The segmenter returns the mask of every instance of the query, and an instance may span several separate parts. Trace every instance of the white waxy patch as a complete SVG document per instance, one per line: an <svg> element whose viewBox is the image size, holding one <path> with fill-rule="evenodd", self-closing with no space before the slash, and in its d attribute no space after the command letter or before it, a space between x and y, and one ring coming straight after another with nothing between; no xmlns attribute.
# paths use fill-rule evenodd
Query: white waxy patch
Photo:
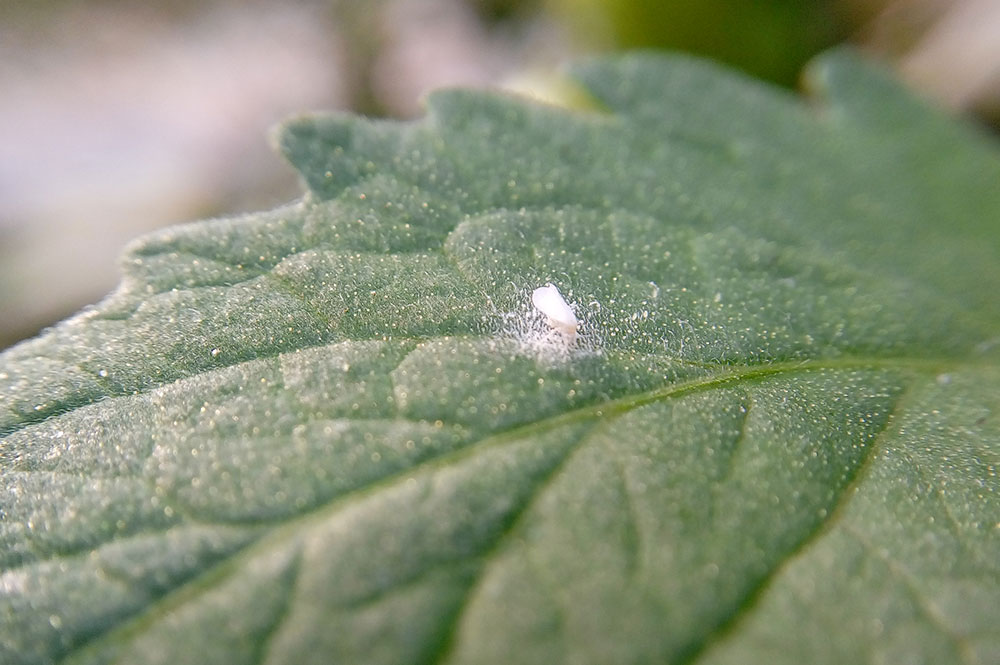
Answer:
<svg viewBox="0 0 1000 665"><path fill-rule="evenodd" d="M599 309L599 304L593 300L587 308L577 304L569 304L555 285L549 283L541 287L518 292L515 302L520 304L515 311L500 313L500 335L513 341L516 354L532 357L541 365L547 367L559 366L577 359L601 354L599 331L593 319L594 308ZM524 296L530 294L530 304Z"/></svg>
<svg viewBox="0 0 1000 665"><path fill-rule="evenodd" d="M550 283L545 286L537 288L532 292L532 305L545 316L550 327L571 339L575 337L579 326L579 322L573 310L565 300L557 287Z"/></svg>

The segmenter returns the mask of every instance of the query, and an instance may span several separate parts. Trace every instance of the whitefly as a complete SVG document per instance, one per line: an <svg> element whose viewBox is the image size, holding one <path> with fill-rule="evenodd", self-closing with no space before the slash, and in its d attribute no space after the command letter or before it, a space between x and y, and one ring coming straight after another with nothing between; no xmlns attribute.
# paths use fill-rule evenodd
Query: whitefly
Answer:
<svg viewBox="0 0 1000 665"><path fill-rule="evenodd" d="M549 327L554 331L562 335L570 345L574 342L579 328L579 322L573 310L555 285L549 283L544 286L534 289L531 297L533 306L544 316Z"/></svg>

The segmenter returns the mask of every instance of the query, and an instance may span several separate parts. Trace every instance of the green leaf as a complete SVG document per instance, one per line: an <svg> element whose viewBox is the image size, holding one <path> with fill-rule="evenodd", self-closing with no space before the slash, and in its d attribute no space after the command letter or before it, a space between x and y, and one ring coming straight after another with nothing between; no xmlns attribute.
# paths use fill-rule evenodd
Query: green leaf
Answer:
<svg viewBox="0 0 1000 665"><path fill-rule="evenodd" d="M569 73L591 100L586 110L544 106L501 94L456 90L431 95L426 118L412 123L380 122L344 115L307 116L288 122L278 140L310 188L303 201L275 211L169 229L137 241L123 259L123 286L105 301L0 358L0 662L15 665L129 663L1000 663L1000 241L1000 151L994 141L929 109L847 52L824 56L808 75L813 97L805 101L700 61L648 54L584 61ZM530 305L532 289L552 282L575 308L579 332L554 330Z"/></svg>

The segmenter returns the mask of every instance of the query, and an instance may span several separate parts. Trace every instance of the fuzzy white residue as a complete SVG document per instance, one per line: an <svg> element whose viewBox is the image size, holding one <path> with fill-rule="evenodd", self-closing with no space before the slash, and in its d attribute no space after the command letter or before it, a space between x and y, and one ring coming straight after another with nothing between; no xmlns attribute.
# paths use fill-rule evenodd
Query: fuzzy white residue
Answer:
<svg viewBox="0 0 1000 665"><path fill-rule="evenodd" d="M521 311L504 313L501 335L515 341L518 353L534 357L540 362L548 364L561 364L574 358L597 353L594 331L589 329L586 312L572 302L565 299L556 285L550 283L530 291L530 298L525 294Z"/></svg>

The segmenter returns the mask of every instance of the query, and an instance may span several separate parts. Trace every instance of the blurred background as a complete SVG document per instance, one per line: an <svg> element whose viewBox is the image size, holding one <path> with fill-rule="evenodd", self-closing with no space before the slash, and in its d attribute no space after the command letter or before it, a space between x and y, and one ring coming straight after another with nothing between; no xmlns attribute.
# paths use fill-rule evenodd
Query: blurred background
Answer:
<svg viewBox="0 0 1000 665"><path fill-rule="evenodd" d="M920 93L995 130L1000 124L1000 0L439 0L301 0L278 3L253 0L127 2L123 0L38 0L0 3L0 349L32 334L107 294L118 282L117 257L127 240L162 225L273 207L301 196L295 173L267 146L266 133L278 120L304 110L348 109L371 115L404 118L420 114L420 97L427 89L455 85L524 87L574 55L640 47L681 50L705 55L781 85L793 87L807 59L833 44L850 43L888 62Z"/></svg>

